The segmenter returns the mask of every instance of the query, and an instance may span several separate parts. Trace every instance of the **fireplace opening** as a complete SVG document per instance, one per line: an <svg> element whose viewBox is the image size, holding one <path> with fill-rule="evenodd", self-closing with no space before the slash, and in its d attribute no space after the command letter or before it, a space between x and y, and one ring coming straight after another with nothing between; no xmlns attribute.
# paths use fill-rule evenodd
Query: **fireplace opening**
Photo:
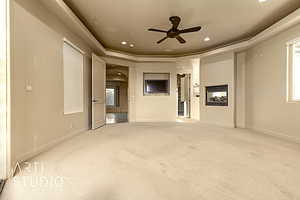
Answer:
<svg viewBox="0 0 300 200"><path fill-rule="evenodd" d="M209 106L228 106L228 85L219 85L217 86L210 86L206 87L206 105Z"/></svg>

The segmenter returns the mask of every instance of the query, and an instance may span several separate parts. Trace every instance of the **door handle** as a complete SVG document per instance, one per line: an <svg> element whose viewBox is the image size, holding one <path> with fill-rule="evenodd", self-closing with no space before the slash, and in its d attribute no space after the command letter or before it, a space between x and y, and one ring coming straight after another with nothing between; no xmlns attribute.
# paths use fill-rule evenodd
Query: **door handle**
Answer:
<svg viewBox="0 0 300 200"><path fill-rule="evenodd" d="M97 100L92 100L93 103L100 102Z"/></svg>

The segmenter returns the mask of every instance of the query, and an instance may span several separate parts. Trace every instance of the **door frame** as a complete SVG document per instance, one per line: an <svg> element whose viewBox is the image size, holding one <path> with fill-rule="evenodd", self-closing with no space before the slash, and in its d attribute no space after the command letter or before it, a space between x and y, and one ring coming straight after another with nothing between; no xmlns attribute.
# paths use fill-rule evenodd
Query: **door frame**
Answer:
<svg viewBox="0 0 300 200"><path fill-rule="evenodd" d="M11 117L11 84L10 86L11 78L10 70L11 66L11 50L10 45L11 37L10 39L11 28L10 23L11 23L10 19L11 13L11 0L3 0L0 5L1 9L5 10L5 12L0 12L4 15L0 17L3 21L1 29L3 28L6 33L5 37L0 38L0 41L7 41L5 42L0 42L5 45L0 47L4 49L3 57L5 62L2 62L2 66L0 63L0 78L5 82L5 87L0 88L0 95L5 97L2 102L0 100L0 161L0 180L9 178L11 167L11 151L10 153L11 145L11 121L10 123Z"/></svg>
<svg viewBox="0 0 300 200"><path fill-rule="evenodd" d="M134 120L130 118L130 113L132 112L130 112L132 108L131 107L131 96L130 92L134 89L132 87L131 89L131 84L133 80L130 80L132 67L131 66L116 64L107 62L106 65L106 73L107 71L107 65L117 65L122 67L126 67L128 70L128 80L127 85L128 83L127 88L127 108L128 106L127 115L127 119L128 123L133 121ZM105 85L105 90L107 87L107 85ZM105 93L105 100L106 98L106 91Z"/></svg>
<svg viewBox="0 0 300 200"><path fill-rule="evenodd" d="M177 85L177 81L177 79L178 75L183 74L188 76L189 80L189 94L188 111L189 111L188 116L183 116L185 117L179 116L178 111L179 111L178 108L179 104L178 106L178 96L179 92L178 90L178 86L177 86L176 87L176 117L179 118L191 119L192 117L191 113L192 93L192 73L188 72L185 72L181 73L176 73L176 85ZM186 112L185 110L184 112Z"/></svg>

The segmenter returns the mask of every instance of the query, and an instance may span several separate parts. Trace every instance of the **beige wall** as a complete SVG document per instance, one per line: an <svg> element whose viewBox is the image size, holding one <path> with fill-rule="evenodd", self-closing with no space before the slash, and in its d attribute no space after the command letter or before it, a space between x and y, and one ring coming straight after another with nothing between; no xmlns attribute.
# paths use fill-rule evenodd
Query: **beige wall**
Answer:
<svg viewBox="0 0 300 200"><path fill-rule="evenodd" d="M137 63L121 59L108 57L104 57L104 59L107 63L116 65L125 66L129 67L128 94L128 116L130 122L151 121L175 121L176 119L177 100L176 93L176 63L165 63L159 62ZM171 73L171 92L170 96L143 96L143 72L154 72Z"/></svg>
<svg viewBox="0 0 300 200"><path fill-rule="evenodd" d="M207 123L219 125L229 127L235 127L235 66L234 54L232 51L231 53L221 54L204 58L201 59L200 72L201 97L200 104L200 121ZM228 107L212 106L206 106L205 103L206 94L205 87L207 86L224 85L228 83L229 95L229 103Z"/></svg>
<svg viewBox="0 0 300 200"><path fill-rule="evenodd" d="M175 121L176 119L176 67L175 63L136 63L135 74L136 72L135 79L135 108L136 114L135 112L136 121ZM170 79L170 96L143 96L143 72L150 72L169 73L171 74Z"/></svg>
<svg viewBox="0 0 300 200"><path fill-rule="evenodd" d="M164 63L160 62L150 63L137 63L129 61L108 57L103 58L107 63L129 67L129 81L128 85L129 93L128 91L129 100L128 104L129 108L129 122L142 121L172 121L176 120L177 115L176 78L176 73L188 73L192 74L192 83L199 83L199 67L200 63L199 59L189 59L181 61L174 63ZM174 87L171 88L172 92L172 96L166 97L143 97L141 92L143 83L141 80L141 74L144 72L170 72L174 74L175 81L171 81L174 83ZM193 94L191 105L191 115L193 119L199 120L199 98L194 96L197 94ZM151 116L151 109L143 110L148 107L148 102L150 106L154 106L158 105L158 109L161 105L167 112L157 118L156 108L153 111L154 116ZM151 99L156 100L152 102ZM145 103L143 106L142 103Z"/></svg>
<svg viewBox="0 0 300 200"><path fill-rule="evenodd" d="M294 139L300 140L300 103L288 103L286 95L287 81L287 68L286 64L287 57L286 42L294 39L300 36L300 24L255 46L247 51L246 61L246 123L247 127L262 131L267 133L274 134Z"/></svg>
<svg viewBox="0 0 300 200"><path fill-rule="evenodd" d="M236 126L239 128L245 128L246 126L246 52L241 52L236 54L236 81L236 107L235 105L236 113L235 111L236 117L235 115L236 122Z"/></svg>
<svg viewBox="0 0 300 200"><path fill-rule="evenodd" d="M200 97L198 97L196 96L200 94L200 59L192 59L192 65L193 69L192 76L192 84L191 88L192 92L191 103L191 118L196 120L200 120Z"/></svg>
<svg viewBox="0 0 300 200"><path fill-rule="evenodd" d="M91 50L85 43L85 42L68 30L64 24L63 24L43 7L38 0L16 0L13 4L13 13L12 54L13 56L12 71L12 160L15 161L25 159L64 139L81 131L89 129L90 124L90 104L91 60L90 58ZM84 112L76 114L68 115L63 115L63 56L62 51L64 36L86 52L84 67ZM32 86L32 91L25 91L28 85Z"/></svg>

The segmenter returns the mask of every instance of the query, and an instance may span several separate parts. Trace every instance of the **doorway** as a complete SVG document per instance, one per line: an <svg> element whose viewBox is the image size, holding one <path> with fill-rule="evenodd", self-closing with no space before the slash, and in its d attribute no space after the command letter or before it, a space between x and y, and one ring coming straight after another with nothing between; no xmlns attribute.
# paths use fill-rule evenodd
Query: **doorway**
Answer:
<svg viewBox="0 0 300 200"><path fill-rule="evenodd" d="M128 83L129 71L128 67L121 66L115 65L107 64L106 71L106 124L111 124L128 122Z"/></svg>
<svg viewBox="0 0 300 200"><path fill-rule="evenodd" d="M183 118L190 118L191 116L191 86L190 88L191 82L191 74L177 74L177 104L178 106L177 111L177 116Z"/></svg>

